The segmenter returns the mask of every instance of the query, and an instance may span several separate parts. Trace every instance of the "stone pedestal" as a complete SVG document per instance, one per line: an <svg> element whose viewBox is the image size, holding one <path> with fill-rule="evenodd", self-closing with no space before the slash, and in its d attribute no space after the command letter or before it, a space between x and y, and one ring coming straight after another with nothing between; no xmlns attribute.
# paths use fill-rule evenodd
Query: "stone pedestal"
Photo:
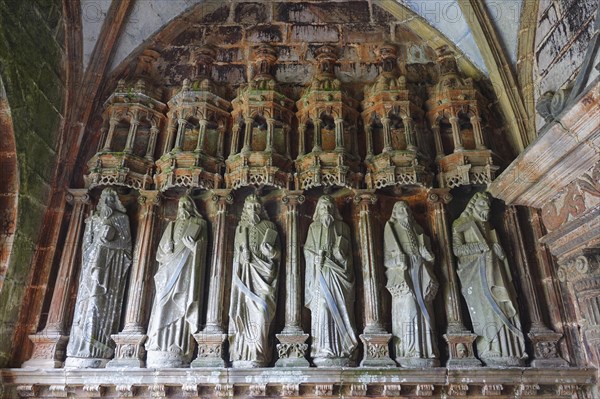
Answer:
<svg viewBox="0 0 600 399"><path fill-rule="evenodd" d="M279 357L275 365L277 367L309 367L310 363L305 359L308 348L308 344L305 342L308 340L309 334L305 334L301 332L297 334L289 333L282 333L280 334L275 334L280 343L277 345L278 357Z"/></svg>
<svg viewBox="0 0 600 399"><path fill-rule="evenodd" d="M63 361L65 358L66 347L69 339L68 335L64 335L58 331L49 331L45 330L40 333L29 335L30 340L34 343L34 350L31 359L23 363L22 367L41 368L59 368L63 366Z"/></svg>
<svg viewBox="0 0 600 399"><path fill-rule="evenodd" d="M551 367L567 367L569 366L568 362L559 356L558 347L558 341L562 338L562 334L556 333L548 329L542 329L536 330L532 329L528 334L529 338L531 339L534 350L534 355L531 364L532 367L546 368Z"/></svg>
<svg viewBox="0 0 600 399"><path fill-rule="evenodd" d="M189 365L193 368L221 368L226 367L226 363L223 357L224 353L223 346L228 334L214 332L216 333L202 332L193 335L198 345L198 357Z"/></svg>
<svg viewBox="0 0 600 399"><path fill-rule="evenodd" d="M364 355L360 365L362 367L395 367L396 365L394 361L390 358L389 351L389 346L388 344L393 334L374 334L367 333L359 335L364 347Z"/></svg>
<svg viewBox="0 0 600 399"><path fill-rule="evenodd" d="M145 360L144 362L146 352L144 346L147 336L141 333L123 333L110 335L116 344L114 359L107 364L107 367L112 368L134 367L141 368L145 367Z"/></svg>
<svg viewBox="0 0 600 399"><path fill-rule="evenodd" d="M479 367L482 365L480 360L474 357L474 342L477 337L478 336L465 330L460 332L450 332L443 335L444 338L448 344L450 357L447 363L447 368L451 369L466 368Z"/></svg>

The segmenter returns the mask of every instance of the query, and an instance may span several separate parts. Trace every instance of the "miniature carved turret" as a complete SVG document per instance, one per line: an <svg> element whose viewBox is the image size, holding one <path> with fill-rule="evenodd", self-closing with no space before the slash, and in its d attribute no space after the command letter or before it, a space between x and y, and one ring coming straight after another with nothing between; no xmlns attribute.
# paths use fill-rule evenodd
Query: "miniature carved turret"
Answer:
<svg viewBox="0 0 600 399"><path fill-rule="evenodd" d="M277 59L277 55L274 49L268 45L264 44L254 49L255 60L254 76L247 86L240 89L237 98L232 101L233 131L230 154L226 162L226 187L235 189L244 186L252 185L257 187L268 186L288 188L291 180L290 133L293 114L293 102L278 90L278 85L272 74L273 66Z"/></svg>
<svg viewBox="0 0 600 399"><path fill-rule="evenodd" d="M357 187L360 179L357 143L358 102L341 89L340 81L335 77L334 69L337 59L334 48L326 45L316 50L316 73L311 84L297 104L299 125L299 137L298 156L296 160L296 189L305 189L318 186L336 186ZM306 148L310 149L307 154Z"/></svg>
<svg viewBox="0 0 600 399"><path fill-rule="evenodd" d="M201 47L196 56L196 76L192 83L186 78L180 91L169 100L168 124L163 155L156 163L157 167L156 184L158 189L163 191L176 187L211 189L220 187L222 180L220 173L223 163L224 137L229 117L230 103L219 96L211 78L212 66L216 51L209 47Z"/></svg>
<svg viewBox="0 0 600 399"><path fill-rule="evenodd" d="M365 88L362 117L364 122L366 137L366 156L365 163L367 167L366 183L368 188L380 188L393 185L417 185L430 186L432 178L426 167L426 161L419 150L419 143L416 126L422 131L424 119L423 111L415 102L416 95L409 90L404 76L399 76L397 65L397 51L395 46L391 44L384 44L379 50L382 71L375 82Z"/></svg>
<svg viewBox="0 0 600 399"><path fill-rule="evenodd" d="M103 123L103 133L98 151L88 162L89 173L85 177L86 187L91 188L98 186L117 185L130 187L136 189L150 189L152 185L152 173L156 143L165 119L166 105L160 101L161 90L155 89L158 77L153 65L160 54L151 50L145 50L139 58L135 74L135 83L128 84L123 80L119 81L115 90L104 104Z"/></svg>
<svg viewBox="0 0 600 399"><path fill-rule="evenodd" d="M427 116L434 136L436 152L436 158L439 168L438 180L441 187L455 188L462 185L477 184L487 184L493 180L498 169L496 155L486 147L481 114L485 107L484 99L476 88L471 78L464 79L459 72L454 54L445 46L438 49L438 61L440 69L440 75L439 82L430 89L429 98L427 102Z"/></svg>

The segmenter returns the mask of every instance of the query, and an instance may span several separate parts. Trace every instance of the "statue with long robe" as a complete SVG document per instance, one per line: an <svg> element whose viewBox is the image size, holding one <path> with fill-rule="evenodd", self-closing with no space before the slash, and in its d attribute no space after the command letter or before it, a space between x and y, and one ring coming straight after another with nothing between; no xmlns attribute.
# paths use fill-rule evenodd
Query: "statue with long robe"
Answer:
<svg viewBox="0 0 600 399"><path fill-rule="evenodd" d="M267 220L260 202L257 196L251 195L245 199L241 219L235 232L231 296L229 312L229 354L233 367L247 368L252 367L265 367L270 363L272 355L271 338L271 328L276 311L277 283L280 252L278 233L275 224Z"/></svg>
<svg viewBox="0 0 600 399"><path fill-rule="evenodd" d="M469 202L465 210L453 224L453 250L458 259L458 274L461 285L461 291L467 303L474 331L477 336L476 345L479 357L486 365L499 366L521 366L528 357L525 351L525 344L519 317L515 291L512 282L508 261L495 232L490 225L489 218L491 208L490 199L487 193L476 193Z"/></svg>
<svg viewBox="0 0 600 399"><path fill-rule="evenodd" d="M310 225L304 249L306 264L305 293L305 306L311 310L311 356L316 366L345 366L352 365L357 344L354 319L355 286L350 231L349 227L342 219L332 198L325 194L318 201L311 225Z"/></svg>
<svg viewBox="0 0 600 399"><path fill-rule="evenodd" d="M113 356L115 345L111 338L112 334L118 333L127 275L132 260L132 246L129 221L126 211L121 203L115 190L107 187L101 194L96 212L87 219L82 247L82 265L73 322L68 345L65 367L72 368L91 367L89 368L104 367Z"/></svg>
<svg viewBox="0 0 600 399"><path fill-rule="evenodd" d="M186 195L179 198L177 220L168 224L159 243L156 256L159 267L154 277L155 283L155 295L147 334L148 340L145 345L147 352L147 367L187 367L191 360L195 345L192 334L198 331L202 294L201 290L205 268L207 233L207 224L198 211L191 197Z"/></svg>
<svg viewBox="0 0 600 399"><path fill-rule="evenodd" d="M434 367L439 365L439 355L436 341L432 303L439 286L432 270L433 256L430 249L429 239L414 219L407 203L399 200L394 206L390 220L386 223L384 233L384 264L386 268L387 282L386 286L392 297L392 338L395 360L402 367Z"/></svg>

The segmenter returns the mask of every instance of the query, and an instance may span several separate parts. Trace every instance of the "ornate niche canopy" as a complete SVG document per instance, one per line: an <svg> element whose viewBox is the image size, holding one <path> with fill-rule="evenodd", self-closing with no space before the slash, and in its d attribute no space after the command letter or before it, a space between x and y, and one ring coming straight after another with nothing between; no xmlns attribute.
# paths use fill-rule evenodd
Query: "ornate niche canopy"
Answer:
<svg viewBox="0 0 600 399"><path fill-rule="evenodd" d="M357 145L357 124L359 116L358 109L359 102L347 94L341 87L341 82L336 78L334 70L337 59L335 47L326 45L316 49L316 71L312 82L297 104L299 127L299 139L298 156L296 160L296 189L307 189L319 186L335 186L358 187L361 176L359 172L359 159ZM312 149L306 154L306 146Z"/></svg>
<svg viewBox="0 0 600 399"><path fill-rule="evenodd" d="M425 159L420 151L415 125L419 124L421 128L424 122L424 114L420 106L416 104L417 94L408 89L405 76L399 76L397 65L397 51L396 46L390 43L385 43L380 47L379 52L382 70L374 83L365 87L362 116L364 123L367 146L365 164L367 168L367 173L365 177L367 188L372 189L395 185L416 185L431 186L431 175L427 168Z"/></svg>
<svg viewBox="0 0 600 399"><path fill-rule="evenodd" d="M163 191L176 187L212 189L221 187L222 178L220 173L223 163L224 136L228 125L230 104L216 93L216 88L211 78L211 71L215 56L215 49L205 46L199 49L196 56L196 76L192 83L186 78L181 88L168 102L169 107L167 135L162 157L156 161L157 171L155 179L158 190Z"/></svg>
<svg viewBox="0 0 600 399"><path fill-rule="evenodd" d="M259 187L267 185L282 188L289 188L291 180L290 133L293 115L293 101L280 92L276 80L271 73L278 56L275 49L265 43L254 48L254 77L247 85L239 90L238 95L232 102L233 108L232 116L233 128L230 154L226 161L226 170L225 179L227 188L237 188L250 185Z"/></svg>
<svg viewBox="0 0 600 399"><path fill-rule="evenodd" d="M482 126L482 114L486 104L484 97L480 94L471 78L463 78L458 70L455 55L444 45L438 51L438 63L440 70L440 77L438 83L430 88L429 99L426 103L427 109L427 115L434 137L437 163L439 171L438 180L441 187L455 188L462 185L490 183L494 179L496 171L499 169L497 156L486 147L486 139Z"/></svg>
<svg viewBox="0 0 600 399"><path fill-rule="evenodd" d="M124 186L136 189L151 189L153 184L154 153L158 135L164 124L166 105L159 100L162 92L154 86L158 78L153 66L160 54L152 50L145 50L139 58L135 74L136 82L119 81L117 87L104 104L103 123L103 132L99 150L88 162L89 173L84 176L86 188L111 185Z"/></svg>

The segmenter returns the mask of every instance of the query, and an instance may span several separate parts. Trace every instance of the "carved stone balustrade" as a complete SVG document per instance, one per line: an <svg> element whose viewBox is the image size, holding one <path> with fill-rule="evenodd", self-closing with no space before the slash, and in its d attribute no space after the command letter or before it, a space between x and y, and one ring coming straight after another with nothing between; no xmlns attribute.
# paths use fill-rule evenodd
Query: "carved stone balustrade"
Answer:
<svg viewBox="0 0 600 399"><path fill-rule="evenodd" d="M226 161L227 167L225 177L226 187L234 189L244 186L272 186L280 188L288 188L292 179L292 162L290 154L290 134L293 115L293 101L280 92L276 81L272 74L273 66L277 59L277 52L268 45L264 44L255 48L254 78L246 86L239 90L237 98L232 101L233 108L232 117L234 121L230 155ZM240 143L240 136L244 139Z"/></svg>
<svg viewBox="0 0 600 399"><path fill-rule="evenodd" d="M151 50L146 50L140 57L136 73L137 81L133 84L128 84L123 80L119 81L117 87L104 104L103 123L103 136L100 141L101 148L87 163L89 172L84 176L86 188L114 185L130 187L137 190L144 189L151 189L153 184L154 154L158 136L163 126L165 118L166 105L160 101L161 91L153 87L155 74L152 66L159 54Z"/></svg>
<svg viewBox="0 0 600 399"><path fill-rule="evenodd" d="M365 87L362 117L364 122L367 148L365 163L367 168L366 181L368 189L381 188L393 185L421 185L431 187L432 177L425 158L419 150L419 139L416 132L415 125L423 126L424 118L418 96L407 87L406 78L399 75L397 64L397 51L395 46L391 44L384 44L379 51L382 66L382 70L374 84Z"/></svg>
<svg viewBox="0 0 600 399"><path fill-rule="evenodd" d="M306 189L319 186L336 186L358 188L360 179L357 143L358 102L341 88L341 82L336 78L334 70L337 59L334 47L325 45L316 50L316 72L311 84L297 103L299 124L298 131L299 138L298 155L296 162L296 189ZM306 146L312 146L310 152L306 153Z"/></svg>
<svg viewBox="0 0 600 399"><path fill-rule="evenodd" d="M163 191L177 187L211 189L220 188L222 184L221 170L224 164L223 158L225 133L228 126L230 103L219 96L210 75L215 55L214 49L207 47L201 47L198 53L196 63L196 78L190 83L189 79L184 80L181 90L172 97L169 102L168 125L165 142L164 155L156 161L157 171L155 180L158 190Z"/></svg>
<svg viewBox="0 0 600 399"><path fill-rule="evenodd" d="M433 133L438 167L438 181L440 186L451 188L469 184L484 185L492 182L499 168L497 155L487 148L484 135L482 114L486 107L485 99L479 92L471 78L463 78L458 69L455 57L445 46L438 50L438 62L440 69L440 77L438 83L429 89L429 98L426 102L427 116Z"/></svg>

